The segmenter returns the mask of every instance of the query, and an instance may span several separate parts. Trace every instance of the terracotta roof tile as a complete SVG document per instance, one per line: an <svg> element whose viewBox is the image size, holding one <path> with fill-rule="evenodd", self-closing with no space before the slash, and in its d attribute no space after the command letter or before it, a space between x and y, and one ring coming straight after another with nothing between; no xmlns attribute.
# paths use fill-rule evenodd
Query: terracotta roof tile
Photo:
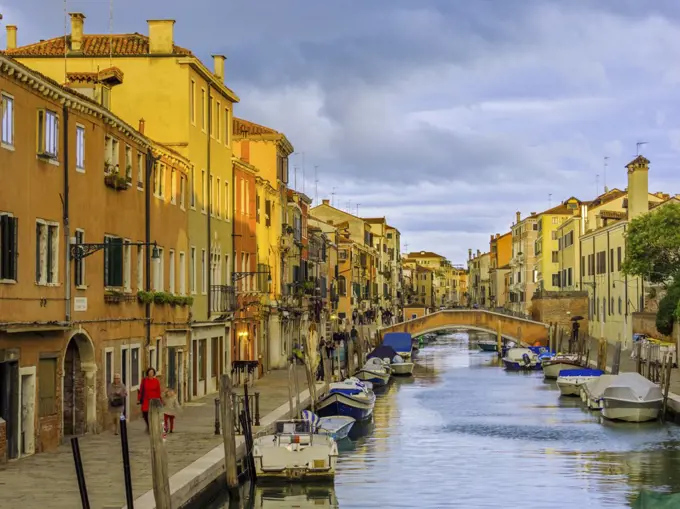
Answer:
<svg viewBox="0 0 680 509"><path fill-rule="evenodd" d="M131 34L97 35L83 35L82 51L77 54L87 56L106 56L110 54L117 56L149 55L149 37L136 33ZM53 38L13 49L7 50L3 53L13 57L53 56L58 57L66 55L67 43L70 47L70 36ZM180 55L191 56L192 54L190 50L174 45L173 50L173 55Z"/></svg>
<svg viewBox="0 0 680 509"><path fill-rule="evenodd" d="M234 117L233 122L233 133L237 136L270 134L278 135L282 134L273 129L242 119Z"/></svg>

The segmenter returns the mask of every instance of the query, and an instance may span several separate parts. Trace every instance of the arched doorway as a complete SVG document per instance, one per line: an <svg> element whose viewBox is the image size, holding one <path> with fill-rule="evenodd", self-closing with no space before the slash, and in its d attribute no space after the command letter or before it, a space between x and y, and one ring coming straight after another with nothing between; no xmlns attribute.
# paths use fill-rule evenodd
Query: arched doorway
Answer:
<svg viewBox="0 0 680 509"><path fill-rule="evenodd" d="M83 333L76 333L69 341L64 355L63 368L63 389L62 396L63 436L81 435L89 431L94 431L96 427L96 402L95 379L96 366L93 346L91 340Z"/></svg>

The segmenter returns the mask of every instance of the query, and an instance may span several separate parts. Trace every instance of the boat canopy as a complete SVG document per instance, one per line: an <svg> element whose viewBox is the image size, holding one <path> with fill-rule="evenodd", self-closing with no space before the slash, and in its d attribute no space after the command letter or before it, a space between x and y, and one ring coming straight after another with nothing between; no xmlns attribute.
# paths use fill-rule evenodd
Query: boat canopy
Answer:
<svg viewBox="0 0 680 509"><path fill-rule="evenodd" d="M562 370L558 373L560 377L565 377L572 376L577 377L596 376L600 376L604 374L604 371L597 369L589 369L586 368L582 369L574 369Z"/></svg>
<svg viewBox="0 0 680 509"><path fill-rule="evenodd" d="M379 346L367 355L367 359L376 358L382 359L387 358L391 359L398 355L397 351L391 346L383 344L383 345Z"/></svg>
<svg viewBox="0 0 680 509"><path fill-rule="evenodd" d="M407 333L399 332L394 332L390 333L386 333L384 336L382 346L389 346L393 348L396 353L403 352L411 352L412 346L412 338L411 334Z"/></svg>
<svg viewBox="0 0 680 509"><path fill-rule="evenodd" d="M663 395L660 387L637 373L633 372L626 372L618 375L603 391L602 397L622 400L643 401L655 401L663 399Z"/></svg>

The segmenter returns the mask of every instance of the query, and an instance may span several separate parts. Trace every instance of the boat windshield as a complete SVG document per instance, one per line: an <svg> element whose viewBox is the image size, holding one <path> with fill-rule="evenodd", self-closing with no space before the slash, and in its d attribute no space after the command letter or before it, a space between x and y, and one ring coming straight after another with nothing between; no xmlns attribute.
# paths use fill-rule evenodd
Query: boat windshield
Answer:
<svg viewBox="0 0 680 509"><path fill-rule="evenodd" d="M310 427L308 422L304 421L286 421L282 422L276 422L276 432L279 434L286 434L309 433L310 431Z"/></svg>

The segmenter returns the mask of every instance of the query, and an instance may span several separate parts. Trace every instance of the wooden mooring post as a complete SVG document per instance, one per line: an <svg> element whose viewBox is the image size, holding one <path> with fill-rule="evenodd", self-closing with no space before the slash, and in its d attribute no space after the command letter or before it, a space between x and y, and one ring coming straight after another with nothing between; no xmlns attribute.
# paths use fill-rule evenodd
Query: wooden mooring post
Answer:
<svg viewBox="0 0 680 509"><path fill-rule="evenodd" d="M346 341L347 349L347 365L346 367L348 376L353 376L356 369L354 363L354 340L350 339Z"/></svg>
<svg viewBox="0 0 680 509"><path fill-rule="evenodd" d="M308 384L310 399L310 407L313 414L315 410L316 396L316 386L315 377L312 366L312 352L310 349L309 339L306 335L304 338L304 344L305 354L304 358L305 362L305 370Z"/></svg>
<svg viewBox="0 0 680 509"><path fill-rule="evenodd" d="M289 417L292 419L298 418L297 417L296 409L294 405L293 390L293 375L294 367L292 363L290 363L288 369L288 385L289 407Z"/></svg>
<svg viewBox="0 0 680 509"><path fill-rule="evenodd" d="M171 498L169 480L167 452L165 448L164 439L165 432L164 428L163 411L163 405L159 399L151 399L149 407L149 422L153 492L157 509L171 509Z"/></svg>
<svg viewBox="0 0 680 509"><path fill-rule="evenodd" d="M671 378L673 362L673 355L669 352L666 356L664 364L663 378L662 382L663 386L663 400L662 417L662 421L666 421L669 394Z"/></svg>
<svg viewBox="0 0 680 509"><path fill-rule="evenodd" d="M232 398L231 376L227 374L222 374L220 380L220 406L225 463L225 469L227 486L231 499L238 498L239 494L238 488L239 486L237 466L235 435L235 419Z"/></svg>

